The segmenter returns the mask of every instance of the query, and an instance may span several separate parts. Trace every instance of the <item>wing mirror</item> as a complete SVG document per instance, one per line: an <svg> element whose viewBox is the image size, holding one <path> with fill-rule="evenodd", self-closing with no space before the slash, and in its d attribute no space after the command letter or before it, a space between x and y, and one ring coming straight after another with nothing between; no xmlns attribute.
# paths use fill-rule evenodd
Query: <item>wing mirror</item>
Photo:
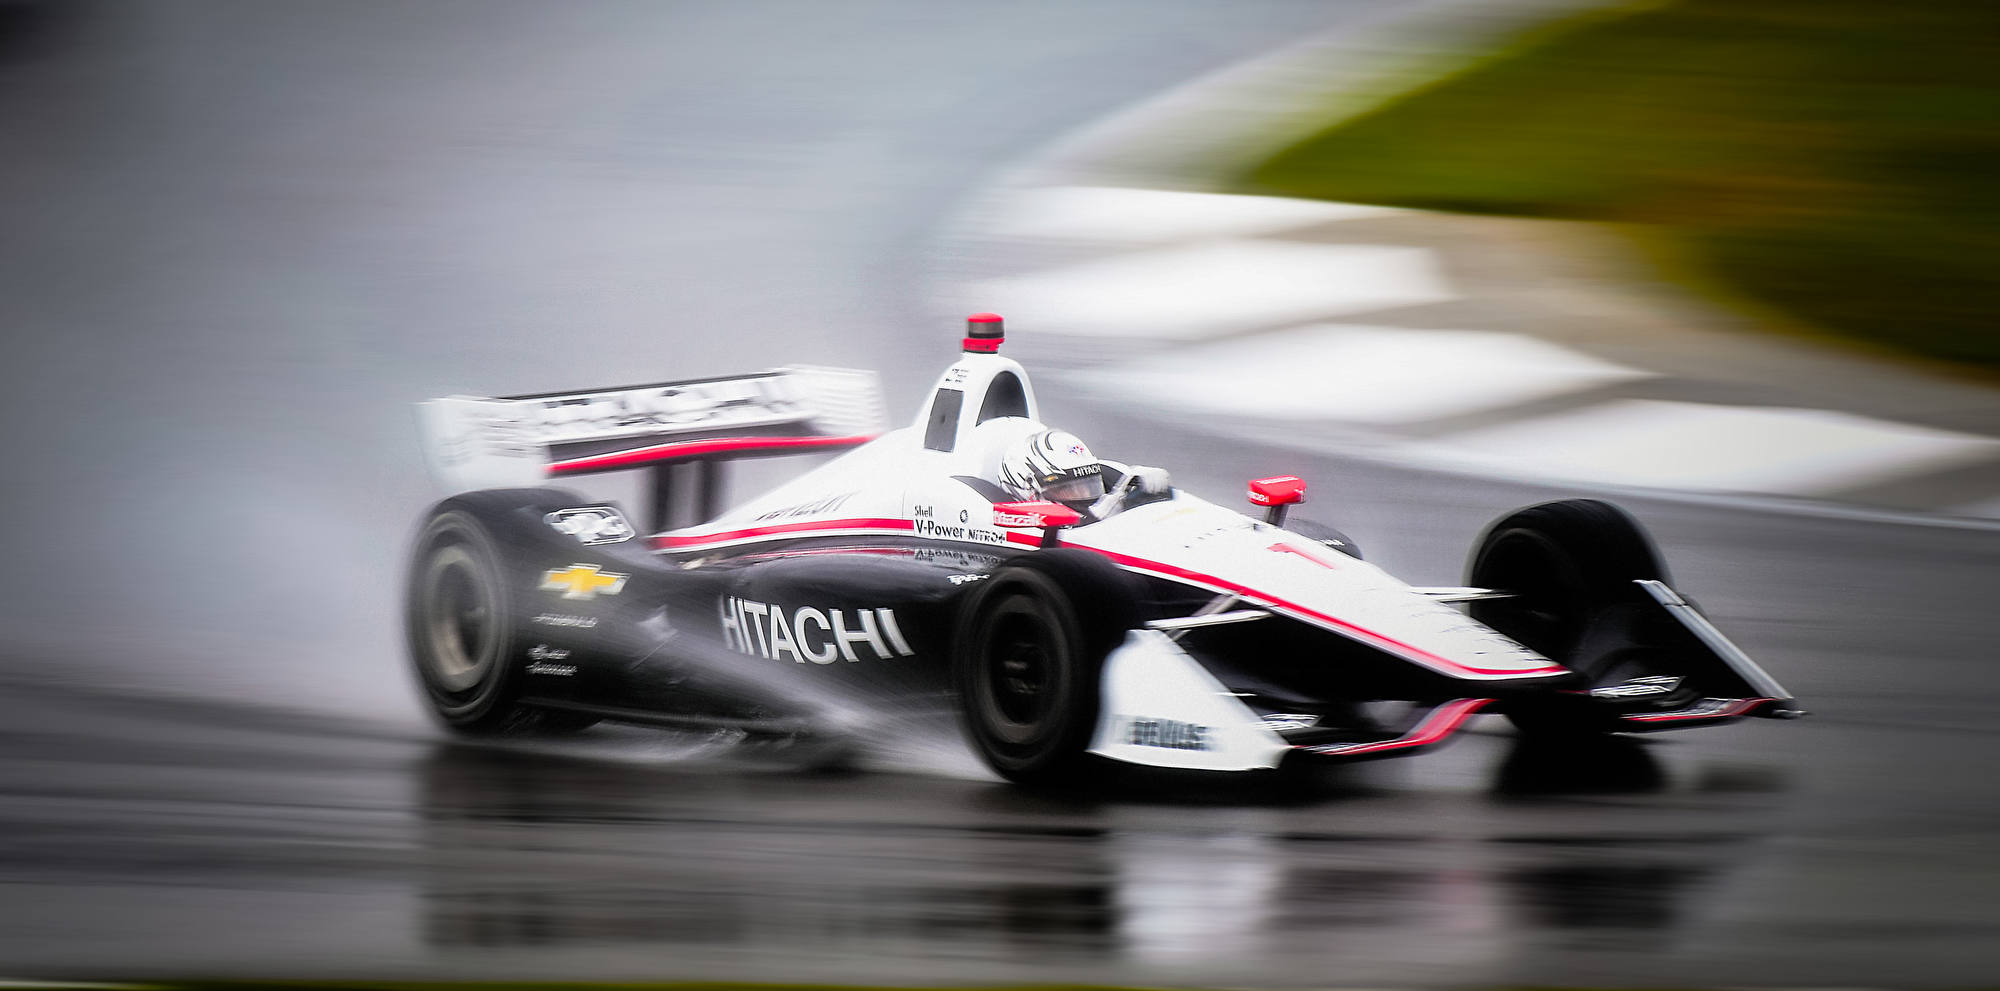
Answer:
<svg viewBox="0 0 2000 991"><path fill-rule="evenodd" d="M1043 530L1042 547L1049 548L1060 545L1059 529L1078 524L1083 516L1077 511L1058 503L1043 501L996 503L993 508L995 526L1011 530Z"/></svg>
<svg viewBox="0 0 2000 991"><path fill-rule="evenodd" d="M1286 475L1253 480L1248 483L1247 498L1252 505L1268 507L1265 522L1274 526L1282 526L1289 505L1304 502L1307 484L1299 477Z"/></svg>

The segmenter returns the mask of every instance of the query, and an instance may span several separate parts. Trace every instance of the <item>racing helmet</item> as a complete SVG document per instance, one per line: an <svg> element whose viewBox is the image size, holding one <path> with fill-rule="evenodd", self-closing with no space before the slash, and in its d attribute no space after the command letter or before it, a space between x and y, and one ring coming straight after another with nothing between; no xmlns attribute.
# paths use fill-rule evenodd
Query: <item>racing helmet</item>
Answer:
<svg viewBox="0 0 2000 991"><path fill-rule="evenodd" d="M1078 437L1068 432L1054 429L1045 429L1018 439L1009 445L1002 457L999 474L1001 483L1016 499L1025 500L1045 499L1079 508L1095 502L1104 492L1101 464Z"/></svg>

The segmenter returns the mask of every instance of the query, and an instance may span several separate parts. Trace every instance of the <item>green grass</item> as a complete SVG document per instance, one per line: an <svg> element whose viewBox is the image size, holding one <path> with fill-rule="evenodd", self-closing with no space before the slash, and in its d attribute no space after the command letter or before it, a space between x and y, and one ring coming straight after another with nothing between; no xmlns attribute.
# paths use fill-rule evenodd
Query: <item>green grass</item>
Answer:
<svg viewBox="0 0 2000 991"><path fill-rule="evenodd" d="M1306 138L1242 177L1247 191L1470 212L1628 223L1695 270L1684 274L1836 334L1904 351L2000 371L2000 68L2000 0L1676 0L1650 6L1617 8L1546 27L1448 78Z"/></svg>

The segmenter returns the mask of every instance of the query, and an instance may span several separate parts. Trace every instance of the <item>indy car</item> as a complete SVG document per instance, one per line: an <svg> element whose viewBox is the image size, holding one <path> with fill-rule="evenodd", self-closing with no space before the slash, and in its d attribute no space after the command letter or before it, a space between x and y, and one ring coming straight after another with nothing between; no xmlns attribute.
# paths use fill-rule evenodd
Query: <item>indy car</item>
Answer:
<svg viewBox="0 0 2000 991"><path fill-rule="evenodd" d="M1003 462L1025 436L1048 437L1026 370L1001 354L1000 318L979 313L912 424L890 429L871 373L798 366L749 376L542 395L434 400L419 408L434 472L454 493L424 515L410 558L405 605L408 649L425 698L443 724L469 734L571 731L606 720L776 737L853 732L866 712L945 714L957 719L971 748L1003 778L1044 783L1119 763L1228 773L1415 754L1446 741L1476 713L1501 713L1525 732L1589 737L1801 715L1796 700L1675 591L1651 539L1627 513L1601 501L1569 500L1526 507L1494 522L1474 545L1464 587L1411 587L1368 562L1342 533L1286 514L1307 492L1303 479L1281 475L1248 482L1249 516L1173 487L1163 471L1104 462L1054 470L1093 480L1087 504L1022 487ZM723 508L724 472L738 459L827 452L839 455L737 506ZM560 485L598 472L639 472L641 521L617 502L580 496Z"/></svg>

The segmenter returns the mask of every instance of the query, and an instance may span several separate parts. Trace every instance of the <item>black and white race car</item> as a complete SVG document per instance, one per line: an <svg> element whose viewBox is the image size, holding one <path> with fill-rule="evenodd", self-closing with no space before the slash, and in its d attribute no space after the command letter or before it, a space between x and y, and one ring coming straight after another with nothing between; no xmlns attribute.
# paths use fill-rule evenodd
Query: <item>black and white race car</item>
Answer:
<svg viewBox="0 0 2000 991"><path fill-rule="evenodd" d="M1627 514L1601 501L1573 500L1530 506L1493 523L1472 551L1466 587L1413 588L1367 562L1338 531L1283 519L1305 485L1291 476L1250 482L1255 519L1106 463L1102 495L1081 506L1002 487L999 462L1025 431L1042 429L1027 372L1000 354L1000 319L981 313L914 424L888 431L872 374L819 368L577 393L434 401L421 408L436 473L455 490L424 519L411 559L406 601L409 650L428 701L445 724L468 733L572 730L604 719L765 735L838 734L863 710L955 713L973 749L1003 777L1046 782L1107 761L1221 772L1412 754L1445 740L1477 712L1503 713L1525 731L1597 735L1800 715L1793 698L1672 589L1651 540ZM738 507L721 510L722 472L732 459L843 450L839 456ZM549 486L572 476L629 469L645 471L648 534L621 507Z"/></svg>

